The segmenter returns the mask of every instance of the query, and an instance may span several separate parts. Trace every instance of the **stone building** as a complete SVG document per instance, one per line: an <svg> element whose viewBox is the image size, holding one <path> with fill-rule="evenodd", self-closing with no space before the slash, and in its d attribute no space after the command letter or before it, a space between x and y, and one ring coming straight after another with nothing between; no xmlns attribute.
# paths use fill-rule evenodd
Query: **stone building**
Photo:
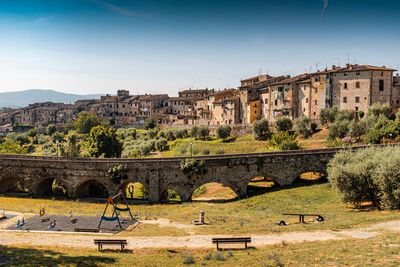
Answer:
<svg viewBox="0 0 400 267"><path fill-rule="evenodd" d="M393 77L393 81L392 98L392 102L391 100L392 106L393 108L398 109L400 108L400 77L398 73L397 75Z"/></svg>

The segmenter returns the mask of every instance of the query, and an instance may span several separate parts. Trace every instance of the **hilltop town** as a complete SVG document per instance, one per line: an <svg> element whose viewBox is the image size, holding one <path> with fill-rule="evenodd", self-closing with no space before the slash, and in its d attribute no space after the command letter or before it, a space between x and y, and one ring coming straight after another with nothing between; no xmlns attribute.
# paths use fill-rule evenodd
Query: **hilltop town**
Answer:
<svg viewBox="0 0 400 267"><path fill-rule="evenodd" d="M131 95L128 90L118 90L117 95L105 95L99 99L79 100L72 104L56 103L51 102L35 103L20 109L7 109L0 114L0 131L12 131L14 125L38 127L44 127L50 124L62 124L70 122L81 112L88 112L105 119L116 127L137 126L143 125L148 119L154 119L158 124L167 125L222 125L251 124L256 120L264 118L273 123L278 117L286 116L293 119L303 116L317 122L322 109L336 107L340 110L352 110L358 112L365 113L372 104L379 103L389 104L395 109L400 108L400 78L398 74L394 76L395 69L380 66L348 64L344 67L333 66L324 70L311 73L305 73L292 77L263 75L242 79L239 87L220 90L210 89L192 89L180 91L174 98L166 94L153 94Z"/></svg>

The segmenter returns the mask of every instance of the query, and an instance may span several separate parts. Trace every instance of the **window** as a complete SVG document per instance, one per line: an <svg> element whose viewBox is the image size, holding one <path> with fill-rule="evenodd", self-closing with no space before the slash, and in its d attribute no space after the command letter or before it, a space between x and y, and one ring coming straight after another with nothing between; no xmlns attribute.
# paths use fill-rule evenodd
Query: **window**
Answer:
<svg viewBox="0 0 400 267"><path fill-rule="evenodd" d="M346 83L344 83L344 89L348 89L348 84Z"/></svg>
<svg viewBox="0 0 400 267"><path fill-rule="evenodd" d="M317 100L315 100L314 103L314 105L317 105Z"/></svg>
<svg viewBox="0 0 400 267"><path fill-rule="evenodd" d="M360 75L360 71L356 71L356 75Z"/></svg>
<svg viewBox="0 0 400 267"><path fill-rule="evenodd" d="M379 91L384 91L384 80L379 80Z"/></svg>
<svg viewBox="0 0 400 267"><path fill-rule="evenodd" d="M308 98L306 98L306 103L308 103Z"/></svg>
<svg viewBox="0 0 400 267"><path fill-rule="evenodd" d="M268 99L266 98L264 102L266 103L264 104L268 104Z"/></svg>
<svg viewBox="0 0 400 267"><path fill-rule="evenodd" d="M347 76L348 75L345 71L344 74L344 76Z"/></svg>
<svg viewBox="0 0 400 267"><path fill-rule="evenodd" d="M356 82L356 88L360 88L360 82Z"/></svg>
<svg viewBox="0 0 400 267"><path fill-rule="evenodd" d="M343 97L343 103L347 103L347 97Z"/></svg>
<svg viewBox="0 0 400 267"><path fill-rule="evenodd" d="M355 107L355 111L358 111L359 109L359 107Z"/></svg>
<svg viewBox="0 0 400 267"><path fill-rule="evenodd" d="M279 105L278 104L278 101L276 99L275 101L275 106Z"/></svg>
<svg viewBox="0 0 400 267"><path fill-rule="evenodd" d="M361 97L357 96L355 98L355 103L360 103L360 98Z"/></svg>

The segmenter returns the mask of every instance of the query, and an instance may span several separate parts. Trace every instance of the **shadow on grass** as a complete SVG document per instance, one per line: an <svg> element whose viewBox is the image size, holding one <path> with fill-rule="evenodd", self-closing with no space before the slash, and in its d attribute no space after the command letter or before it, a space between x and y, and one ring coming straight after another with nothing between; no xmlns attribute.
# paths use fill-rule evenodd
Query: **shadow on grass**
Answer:
<svg viewBox="0 0 400 267"><path fill-rule="evenodd" d="M52 266L68 266L72 265L77 266L98 266L106 264L111 264L117 262L114 258L102 256L70 256L63 253L51 250L42 250L30 248L22 248L8 247L0 245L0 266Z"/></svg>

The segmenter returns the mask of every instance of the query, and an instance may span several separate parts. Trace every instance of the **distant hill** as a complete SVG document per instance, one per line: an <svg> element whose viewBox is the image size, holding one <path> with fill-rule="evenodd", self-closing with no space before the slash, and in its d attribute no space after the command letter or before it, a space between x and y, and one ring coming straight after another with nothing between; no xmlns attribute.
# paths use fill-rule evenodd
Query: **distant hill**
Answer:
<svg viewBox="0 0 400 267"><path fill-rule="evenodd" d="M55 102L64 103L68 104L80 99L93 99L100 98L100 94L81 95L75 94L69 94L60 92L53 90L34 89L30 89L30 90L10 92L0 93L0 107L4 107L19 108L24 107L37 102L44 102L48 101Z"/></svg>

